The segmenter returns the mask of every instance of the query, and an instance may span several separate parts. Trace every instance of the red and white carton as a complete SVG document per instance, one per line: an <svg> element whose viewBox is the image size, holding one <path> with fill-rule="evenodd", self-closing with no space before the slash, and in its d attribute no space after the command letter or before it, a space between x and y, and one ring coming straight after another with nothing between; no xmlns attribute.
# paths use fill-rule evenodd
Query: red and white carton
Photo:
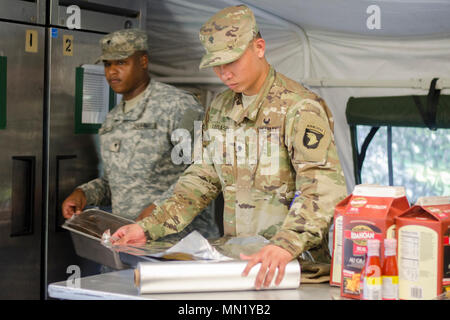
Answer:
<svg viewBox="0 0 450 320"><path fill-rule="evenodd" d="M342 238L343 234L343 214L352 196L351 194L344 199L336 205L334 214L333 227L333 245L331 266L330 275L330 285L339 287L341 284L342 262L342 250L343 242Z"/></svg>
<svg viewBox="0 0 450 320"><path fill-rule="evenodd" d="M336 208L337 213L342 215L342 231L336 230L336 232L341 232L341 279L340 283L341 291L341 296L356 299L360 299L360 281L361 271L364 265L367 251L367 239L377 239L381 241L380 252L384 252L383 238L395 238L395 229L394 218L410 207L409 203L406 197L405 187L393 186L367 185L357 185L351 195L337 205L345 208ZM338 267L333 264L333 272ZM335 254L339 254L339 249ZM380 262L383 263L383 257Z"/></svg>
<svg viewBox="0 0 450 320"><path fill-rule="evenodd" d="M340 202L336 205L334 214L333 225L333 243L332 258L330 274L330 285L340 287L341 283L342 269L342 259L343 237L343 216L346 209L353 195L354 194L350 194ZM372 184L360 184L354 188L358 190L365 186L376 186Z"/></svg>
<svg viewBox="0 0 450 320"><path fill-rule="evenodd" d="M419 199L416 204L396 218L398 249L399 289L399 299L410 300L432 299L445 292L450 291L450 244L449 240L450 230L450 195L440 197L424 197Z"/></svg>

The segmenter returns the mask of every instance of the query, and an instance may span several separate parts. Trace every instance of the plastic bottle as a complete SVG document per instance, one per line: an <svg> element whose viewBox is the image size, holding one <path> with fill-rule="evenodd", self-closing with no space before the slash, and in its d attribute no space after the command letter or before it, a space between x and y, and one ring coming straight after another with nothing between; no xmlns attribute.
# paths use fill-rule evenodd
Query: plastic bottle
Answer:
<svg viewBox="0 0 450 320"><path fill-rule="evenodd" d="M397 239L384 239L384 245L385 249L383 266L382 271L382 300L399 300L398 287L398 270L396 254L397 244Z"/></svg>
<svg viewBox="0 0 450 320"><path fill-rule="evenodd" d="M364 269L363 297L361 297L365 300L382 300L382 272L380 260L380 241L375 239L367 240L367 257Z"/></svg>
<svg viewBox="0 0 450 320"><path fill-rule="evenodd" d="M367 252L364 256L364 264L361 271L360 276L360 286L359 284L360 299L363 299L364 283L364 277L365 267L365 263L367 260Z"/></svg>

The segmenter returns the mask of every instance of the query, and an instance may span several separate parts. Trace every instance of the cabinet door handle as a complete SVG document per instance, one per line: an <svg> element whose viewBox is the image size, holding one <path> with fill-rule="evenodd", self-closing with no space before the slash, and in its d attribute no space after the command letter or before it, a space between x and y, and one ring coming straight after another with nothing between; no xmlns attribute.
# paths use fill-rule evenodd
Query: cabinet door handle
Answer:
<svg viewBox="0 0 450 320"><path fill-rule="evenodd" d="M12 156L13 163L12 170L12 195L11 199L12 203L11 226L11 237L30 235L33 234L34 201L35 183L35 166L36 160L34 156Z"/></svg>
<svg viewBox="0 0 450 320"><path fill-rule="evenodd" d="M61 189L62 181L60 180L66 178L61 175L61 161L74 159L78 157L75 155L56 155L56 181L55 188L56 190L55 195L56 201L55 224L55 231L59 232L66 231L60 226L64 223L64 219L62 215L61 210L62 202L65 200L61 198L63 193Z"/></svg>
<svg viewBox="0 0 450 320"><path fill-rule="evenodd" d="M0 56L0 129L5 129L7 123L6 119L7 115L6 107L7 99L7 57L3 56Z"/></svg>

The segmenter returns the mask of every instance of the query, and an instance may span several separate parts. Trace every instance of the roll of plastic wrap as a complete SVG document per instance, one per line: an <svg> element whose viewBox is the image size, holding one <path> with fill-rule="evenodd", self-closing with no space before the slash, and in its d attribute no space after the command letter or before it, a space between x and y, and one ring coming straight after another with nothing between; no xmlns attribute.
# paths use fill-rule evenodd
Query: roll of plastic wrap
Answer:
<svg viewBox="0 0 450 320"><path fill-rule="evenodd" d="M260 264L255 265L245 278L241 275L247 265L247 261L234 260L230 261L210 262L212 261L177 261L153 263L151 262L140 262L135 270L135 284L138 289L140 294L159 293L200 292L225 291L254 290L254 285L257 274L260 268ZM300 265L296 259L287 264L284 277L281 283L277 286L274 284L277 273L275 275L270 286L262 289L291 289L298 288L300 283Z"/></svg>

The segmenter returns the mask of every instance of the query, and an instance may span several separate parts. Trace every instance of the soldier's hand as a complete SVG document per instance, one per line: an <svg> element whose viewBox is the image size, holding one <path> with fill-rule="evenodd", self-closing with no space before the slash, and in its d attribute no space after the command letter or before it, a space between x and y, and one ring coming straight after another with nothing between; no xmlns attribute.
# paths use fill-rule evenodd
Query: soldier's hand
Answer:
<svg viewBox="0 0 450 320"><path fill-rule="evenodd" d="M124 226L120 228L111 236L112 240L112 244L117 245L122 245L129 244L133 245L140 244L146 244L146 238L144 230L137 224L130 224Z"/></svg>
<svg viewBox="0 0 450 320"><path fill-rule="evenodd" d="M75 189L65 200L62 205L62 211L63 217L67 219L71 218L74 214L80 214L84 208L86 204L86 198L84 192L80 189Z"/></svg>
<svg viewBox="0 0 450 320"><path fill-rule="evenodd" d="M137 221L139 221L149 216L153 211L156 207L156 205L155 204L151 204L151 205L145 208L141 213L136 220Z"/></svg>
<svg viewBox="0 0 450 320"><path fill-rule="evenodd" d="M255 280L255 288L260 290L262 283L266 288L270 285L277 269L279 270L275 281L275 285L279 285L284 277L286 265L292 260L293 256L286 250L275 245L267 245L258 252L249 256L242 254L240 256L242 260L249 260L247 265L242 274L242 276L247 276L250 271L256 264L261 263L261 266Z"/></svg>

